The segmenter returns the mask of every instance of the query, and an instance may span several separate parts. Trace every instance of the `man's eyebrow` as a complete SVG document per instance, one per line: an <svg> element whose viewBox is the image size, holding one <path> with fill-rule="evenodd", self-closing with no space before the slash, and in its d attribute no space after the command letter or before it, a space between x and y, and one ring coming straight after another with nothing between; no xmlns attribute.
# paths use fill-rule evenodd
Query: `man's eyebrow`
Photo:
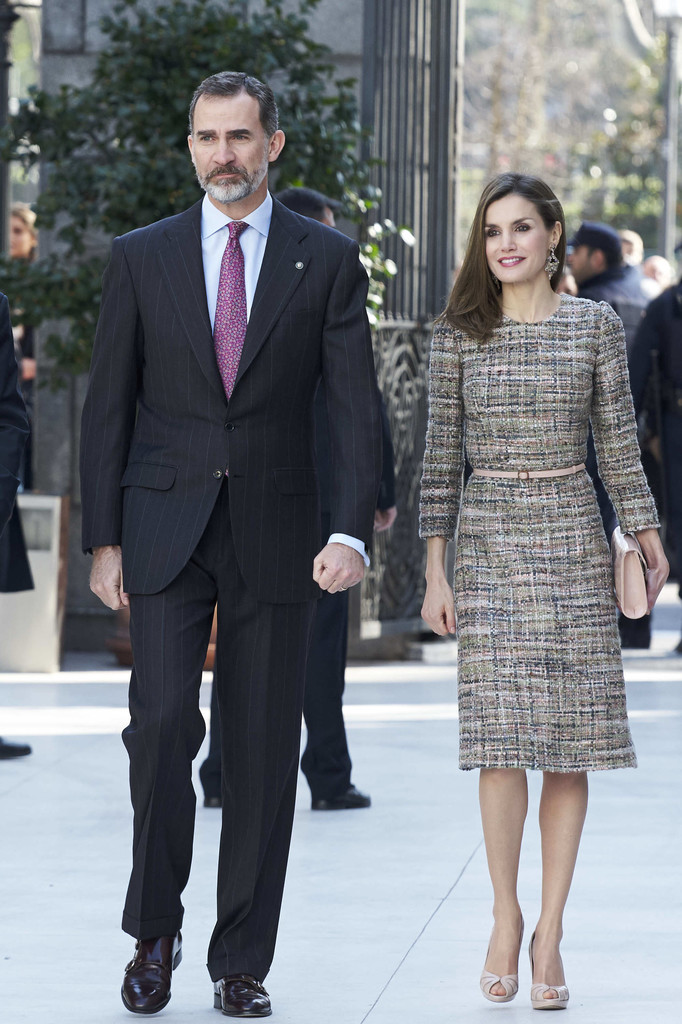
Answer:
<svg viewBox="0 0 682 1024"><path fill-rule="evenodd" d="M225 133L229 137L237 135L252 135L251 129L246 128L238 128ZM217 134L216 128L204 128L202 129L196 129L196 135L213 135Z"/></svg>

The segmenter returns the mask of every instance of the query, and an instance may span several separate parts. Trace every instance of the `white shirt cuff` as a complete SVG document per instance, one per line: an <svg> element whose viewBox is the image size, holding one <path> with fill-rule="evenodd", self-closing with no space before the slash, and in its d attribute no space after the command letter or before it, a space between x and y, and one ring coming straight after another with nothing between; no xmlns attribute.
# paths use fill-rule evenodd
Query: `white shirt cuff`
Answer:
<svg viewBox="0 0 682 1024"><path fill-rule="evenodd" d="M329 538L328 543L340 543L352 547L362 555L366 568L370 566L370 560L364 544L359 540L351 536L340 533L334 533Z"/></svg>

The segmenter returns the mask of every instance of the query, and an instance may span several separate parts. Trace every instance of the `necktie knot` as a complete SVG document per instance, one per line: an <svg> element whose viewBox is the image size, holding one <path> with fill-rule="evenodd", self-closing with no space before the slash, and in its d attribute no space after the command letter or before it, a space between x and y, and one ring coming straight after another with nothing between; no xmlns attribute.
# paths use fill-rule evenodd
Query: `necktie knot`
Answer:
<svg viewBox="0 0 682 1024"><path fill-rule="evenodd" d="M246 222L236 221L232 221L228 223L229 241L233 242L237 241L244 230L249 226Z"/></svg>

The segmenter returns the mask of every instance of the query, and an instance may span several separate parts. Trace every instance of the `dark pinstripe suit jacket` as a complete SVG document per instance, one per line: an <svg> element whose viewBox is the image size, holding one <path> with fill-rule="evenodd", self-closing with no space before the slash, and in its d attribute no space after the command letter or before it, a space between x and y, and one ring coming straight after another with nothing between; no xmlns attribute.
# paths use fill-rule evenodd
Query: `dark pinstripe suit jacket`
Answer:
<svg viewBox="0 0 682 1024"><path fill-rule="evenodd" d="M318 490L314 459L313 398L321 374L325 380L329 405L332 448L333 529L370 542L380 473L381 450L378 399L370 337L364 307L368 283L355 244L341 234L291 212L276 202L233 395L228 404L215 360L201 255L201 202L181 214L115 239L103 286L103 296L82 423L81 464L84 551L96 546L122 544L124 588L133 593L157 593L186 565L203 532L228 468L231 525L239 564L246 582L264 601L291 602L316 597L320 590L312 580L312 562L320 547Z"/></svg>

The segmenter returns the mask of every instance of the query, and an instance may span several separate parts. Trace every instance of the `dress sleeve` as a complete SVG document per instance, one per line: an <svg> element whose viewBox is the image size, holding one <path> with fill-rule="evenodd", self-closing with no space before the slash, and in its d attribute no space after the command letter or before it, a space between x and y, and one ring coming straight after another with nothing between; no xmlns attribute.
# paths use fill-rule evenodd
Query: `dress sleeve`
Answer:
<svg viewBox="0 0 682 1024"><path fill-rule="evenodd" d="M461 345L456 334L447 326L439 325L434 332L431 350L429 378L429 413L421 488L420 511L420 537L441 536L453 540L458 522L464 470L464 446Z"/></svg>
<svg viewBox="0 0 682 1024"><path fill-rule="evenodd" d="M659 526L659 522L656 506L641 465L633 403L630 391L624 330L619 318L607 303L601 302L599 306L601 314L597 355L593 378L591 420L600 474L615 509L621 529L626 533Z"/></svg>

